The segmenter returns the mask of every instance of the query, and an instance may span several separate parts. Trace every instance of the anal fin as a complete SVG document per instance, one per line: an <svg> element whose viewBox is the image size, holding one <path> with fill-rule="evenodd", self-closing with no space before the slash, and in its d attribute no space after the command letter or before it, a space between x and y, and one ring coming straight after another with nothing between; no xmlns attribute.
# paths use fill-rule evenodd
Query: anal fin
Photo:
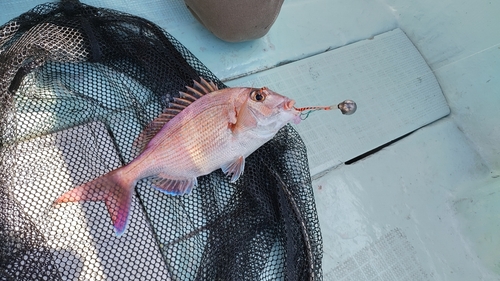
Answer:
<svg viewBox="0 0 500 281"><path fill-rule="evenodd" d="M230 181L232 182L236 182L241 175L243 174L245 163L245 159L243 156L239 156L237 159L221 167L222 171L227 175L232 175Z"/></svg>
<svg viewBox="0 0 500 281"><path fill-rule="evenodd" d="M169 195L182 195L190 193L194 186L197 186L197 178L185 179L171 179L164 175L160 174L152 179L152 183L155 189Z"/></svg>

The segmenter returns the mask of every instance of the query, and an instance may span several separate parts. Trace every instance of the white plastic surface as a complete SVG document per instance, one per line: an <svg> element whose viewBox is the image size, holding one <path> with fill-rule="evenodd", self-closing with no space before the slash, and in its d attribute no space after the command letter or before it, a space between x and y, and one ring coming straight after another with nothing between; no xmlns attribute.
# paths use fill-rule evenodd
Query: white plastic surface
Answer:
<svg viewBox="0 0 500 281"><path fill-rule="evenodd" d="M412 245L408 242L407 238L400 228L396 228L369 245L365 247L324 275L324 280L334 280L377 281L393 281L406 280L417 281L430 280L428 275L423 270L416 256L416 252Z"/></svg>
<svg viewBox="0 0 500 281"><path fill-rule="evenodd" d="M381 279L386 280L445 280L453 281L488 280L498 280L498 276L487 267L484 259L491 261L492 257L498 257L497 251L491 250L496 245L496 239L488 239L489 235L498 234L498 223L490 218L497 207L486 197L479 201L478 191L492 193L493 183L488 190L481 187L481 180L490 176L490 172L478 153L470 147L467 139L450 118L445 118L419 129L411 135L354 164L341 166L313 182L318 214L322 231L324 247L323 270L325 276L332 276L337 271L337 267L355 256L366 247L370 248L386 235L397 229L405 238L410 246L397 256L413 256L415 260L414 269L421 269L423 274L418 279L406 278ZM490 246L490 251L486 251L486 245ZM382 267L375 272L382 273ZM390 250L392 246L387 245L386 249ZM463 194L464 190L468 190L468 194ZM337 280L332 278L324 280Z"/></svg>
<svg viewBox="0 0 500 281"><path fill-rule="evenodd" d="M375 1L359 0L353 0L341 2L326 0L286 0L276 21L266 36L257 40L235 44L222 41L215 37L198 22L191 14L182 0L81 0L85 4L113 9L139 16L150 20L163 28L183 44L222 80L230 79L256 71L271 68L280 63L287 61L296 60L369 37L397 27L395 20L392 16L390 10ZM49 2L44 0L3 0L1 6L6 8L0 15L0 25L5 22L38 4ZM351 29L352 24L357 24L356 30Z"/></svg>
<svg viewBox="0 0 500 281"><path fill-rule="evenodd" d="M362 41L292 63L230 81L226 84L233 86L267 87L281 94L296 99L296 107L318 105L332 105L347 99L355 100L359 109L353 115L343 116L339 110L315 112L295 127L306 143L312 177L322 172L415 130L448 114L449 109L435 77L416 48L399 28L376 36L371 39Z"/></svg>

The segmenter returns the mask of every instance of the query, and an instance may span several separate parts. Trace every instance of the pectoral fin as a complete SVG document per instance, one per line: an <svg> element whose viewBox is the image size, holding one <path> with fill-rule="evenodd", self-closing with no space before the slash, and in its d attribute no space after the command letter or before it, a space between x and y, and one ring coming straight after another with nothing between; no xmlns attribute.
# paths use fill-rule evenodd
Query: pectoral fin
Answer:
<svg viewBox="0 0 500 281"><path fill-rule="evenodd" d="M238 114L237 109L234 104L235 103L230 102L227 107L227 114L228 122L230 127L235 125L237 122L237 118Z"/></svg>
<svg viewBox="0 0 500 281"><path fill-rule="evenodd" d="M155 189L164 193L171 195L180 195L189 194L193 187L197 185L197 178L187 179L171 179L164 175L161 174L153 178L152 182Z"/></svg>
<svg viewBox="0 0 500 281"><path fill-rule="evenodd" d="M250 112L247 105L245 101L241 106L237 107L233 104L229 110L229 127L234 135L239 134L249 129L253 128L257 126L257 122Z"/></svg>
<svg viewBox="0 0 500 281"><path fill-rule="evenodd" d="M245 164L245 160L243 156L239 156L237 159L221 167L222 171L227 175L232 175L230 181L235 183L238 179L243 173Z"/></svg>

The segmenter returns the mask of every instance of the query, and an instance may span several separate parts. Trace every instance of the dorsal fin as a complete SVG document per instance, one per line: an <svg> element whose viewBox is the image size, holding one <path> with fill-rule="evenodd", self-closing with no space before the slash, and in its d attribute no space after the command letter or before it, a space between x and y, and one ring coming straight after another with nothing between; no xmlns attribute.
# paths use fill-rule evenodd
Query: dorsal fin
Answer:
<svg viewBox="0 0 500 281"><path fill-rule="evenodd" d="M179 91L180 97L178 98L174 97L167 108L144 129L132 144L140 150L138 151L143 151L146 146L150 141L163 127L163 126L189 105L198 99L207 94L218 90L218 86L211 81L208 82L200 76L200 82L194 81L193 87L186 86L187 91L185 92Z"/></svg>

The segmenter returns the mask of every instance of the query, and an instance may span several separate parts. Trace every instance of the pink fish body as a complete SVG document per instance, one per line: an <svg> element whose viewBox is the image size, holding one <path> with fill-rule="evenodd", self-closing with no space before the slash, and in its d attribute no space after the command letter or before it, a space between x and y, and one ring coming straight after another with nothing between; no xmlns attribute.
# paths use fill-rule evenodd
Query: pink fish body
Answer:
<svg viewBox="0 0 500 281"><path fill-rule="evenodd" d="M229 88L218 90L215 84L201 79L200 83L196 82L193 88L189 87L186 93L181 92L181 98L176 98L169 108L149 125L136 140L135 145L143 149L141 154L127 165L112 171L92 181L82 184L60 196L54 203L85 201L104 201L110 214L117 236L123 234L127 223L133 190L136 183L142 178L152 178L153 186L163 192L174 195L188 194L197 183L197 177L208 174L220 168L235 182L243 172L246 157L268 141L286 124L291 121L298 123L300 119L300 112L293 107L295 102L266 88Z"/></svg>

